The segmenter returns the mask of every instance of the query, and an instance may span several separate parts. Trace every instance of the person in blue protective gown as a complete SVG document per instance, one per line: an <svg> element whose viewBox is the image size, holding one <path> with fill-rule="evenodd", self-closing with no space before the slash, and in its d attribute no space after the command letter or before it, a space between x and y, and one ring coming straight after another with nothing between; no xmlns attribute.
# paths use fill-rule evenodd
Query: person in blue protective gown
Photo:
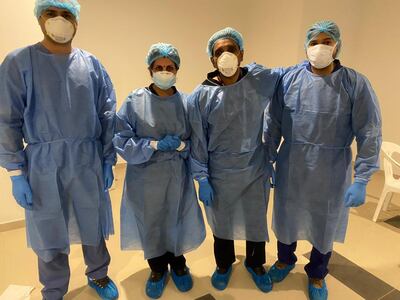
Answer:
<svg viewBox="0 0 400 300"><path fill-rule="evenodd" d="M268 236L266 216L268 203L270 170L266 156L266 149L262 142L264 112L273 95L282 71L267 69L255 63L240 67L244 53L242 34L234 29L228 27L213 34L208 43L208 54L212 63L216 70L208 74L206 80L193 91L188 101L189 120L192 128L191 143L191 161L193 177L199 182L199 198L205 205L208 222L214 235L214 253L217 267L211 278L212 285L219 290L225 289L228 285L232 270L232 265L235 261L234 240L246 240L246 257L245 266L258 288L264 292L269 292L272 288L272 283L263 265L266 261L265 246Z"/></svg>
<svg viewBox="0 0 400 300"><path fill-rule="evenodd" d="M377 98L367 78L352 69L342 66L337 57L341 47L340 31L337 25L330 21L323 21L315 24L308 30L305 45L308 60L303 66L290 71L281 80L267 117L267 124L264 138L269 148L269 159L276 162L276 184L273 217L273 228L278 240L278 260L272 267L269 272L274 283L283 280L294 267L297 259L295 253L297 240L308 240L313 246L309 263L304 267L309 279L309 299L327 299L328 291L324 279L328 272L327 268L334 242L343 242L345 238L349 209L363 204L366 196L366 186L371 176L378 168L381 139L381 117ZM350 147L355 137L357 144L357 154L354 167L354 181L351 185L352 152ZM283 137L283 142L277 154L277 149Z"/></svg>
<svg viewBox="0 0 400 300"><path fill-rule="evenodd" d="M107 275L110 257L104 240L114 232L110 199L107 191L113 182L112 166L117 159L112 143L115 125L115 96L112 83L105 69L97 59L89 53L71 46L77 28L80 6L76 0L36 0L35 13L45 38L39 43L12 52L5 59L0 68L0 165L10 171L13 194L18 204L25 208L28 244L38 256L39 279L44 286L42 293L44 300L61 300L68 290L70 274L68 259L71 243L81 243L87 270L88 284L94 288L102 299L115 299L119 296L116 286Z"/></svg>
<svg viewBox="0 0 400 300"><path fill-rule="evenodd" d="M186 99L185 95L179 92L174 85L176 81L176 75L180 66L180 59L178 51L174 46L164 43L158 43L151 46L146 60L153 83L149 87L136 89L127 98L118 112L116 134L113 140L116 151L127 161L127 167L121 209L121 245L123 250L142 250L152 271L146 283L146 294L152 298L160 298L166 285L168 274L168 265L170 265L172 278L177 288L182 292L189 291L194 285L183 254L198 248L205 238L205 227L200 207L197 201L194 185L190 172L190 165L188 160L190 147L190 127L188 121Z"/></svg>

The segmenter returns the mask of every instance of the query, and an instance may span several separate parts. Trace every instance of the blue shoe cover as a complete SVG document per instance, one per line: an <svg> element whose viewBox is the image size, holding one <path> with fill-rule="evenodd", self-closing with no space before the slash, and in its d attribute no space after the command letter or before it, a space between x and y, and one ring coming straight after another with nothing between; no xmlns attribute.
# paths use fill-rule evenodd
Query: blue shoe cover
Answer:
<svg viewBox="0 0 400 300"><path fill-rule="evenodd" d="M285 279L290 272L290 271L294 269L295 265L296 264L288 265L285 268L281 269L276 266L277 262L275 262L275 264L269 269L268 273L272 281L273 282L278 283L276 282L280 282Z"/></svg>
<svg viewBox="0 0 400 300"><path fill-rule="evenodd" d="M146 295L151 298L153 299L157 299L160 298L166 286L167 280L168 271L165 271L161 279L157 281L150 281L151 275L150 276L146 283Z"/></svg>
<svg viewBox="0 0 400 300"><path fill-rule="evenodd" d="M118 298L119 296L118 290L114 282L109 278L108 277L109 282L104 286L100 285L97 281L88 277L88 285L95 290L102 300L113 300Z"/></svg>
<svg viewBox="0 0 400 300"><path fill-rule="evenodd" d="M231 276L232 270L232 266L230 266L227 272L223 274L218 273L216 268L211 278L211 282L214 288L215 288L218 290L224 290L227 286L229 282Z"/></svg>
<svg viewBox="0 0 400 300"><path fill-rule="evenodd" d="M187 269L187 274L179 276L175 273L173 269L171 269L171 274L173 281L175 284L178 290L182 292L186 292L192 289L193 285L193 281L191 275L189 271L189 269Z"/></svg>
<svg viewBox="0 0 400 300"><path fill-rule="evenodd" d="M254 272L252 268L247 266L246 262L245 261L245 266L247 270L251 275L253 280L256 285L262 292L267 293L271 291L272 289L273 284L271 279L268 273L266 271L263 275L259 275Z"/></svg>
<svg viewBox="0 0 400 300"><path fill-rule="evenodd" d="M312 300L324 300L328 299L328 290L326 284L324 279L322 288L318 288L313 285L309 279L308 289L309 293L309 299Z"/></svg>

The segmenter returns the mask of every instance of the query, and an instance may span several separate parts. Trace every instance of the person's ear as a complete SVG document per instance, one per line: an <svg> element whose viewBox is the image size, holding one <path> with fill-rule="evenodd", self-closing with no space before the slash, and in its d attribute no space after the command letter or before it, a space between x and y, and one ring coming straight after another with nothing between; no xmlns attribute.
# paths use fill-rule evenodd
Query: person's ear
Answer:
<svg viewBox="0 0 400 300"><path fill-rule="evenodd" d="M336 59L338 52L338 47L337 49L338 45L339 44L336 44L333 52L333 58Z"/></svg>
<svg viewBox="0 0 400 300"><path fill-rule="evenodd" d="M38 23L41 30L44 36L46 36L46 32L45 25L43 18L41 16L37 19L38 21Z"/></svg>
<svg viewBox="0 0 400 300"><path fill-rule="evenodd" d="M239 55L238 58L239 66L240 64L243 60L244 52L244 50L241 50Z"/></svg>

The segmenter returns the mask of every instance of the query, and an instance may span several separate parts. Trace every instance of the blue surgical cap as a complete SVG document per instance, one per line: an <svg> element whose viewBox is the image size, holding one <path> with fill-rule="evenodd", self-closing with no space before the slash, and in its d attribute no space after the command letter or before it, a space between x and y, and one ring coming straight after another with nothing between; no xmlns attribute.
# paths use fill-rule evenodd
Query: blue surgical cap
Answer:
<svg viewBox="0 0 400 300"><path fill-rule="evenodd" d="M156 43L151 46L149 50L146 58L146 62L148 66L152 66L150 65L156 60L160 58L167 58L174 62L179 69L180 65L180 59L178 51L173 45L165 43Z"/></svg>
<svg viewBox="0 0 400 300"><path fill-rule="evenodd" d="M230 27L228 27L218 31L212 35L208 42L207 48L207 52L210 58L211 57L213 56L213 52L214 46L217 41L221 39L230 39L234 41L239 47L242 52L243 48L243 38L241 34L236 30Z"/></svg>
<svg viewBox="0 0 400 300"><path fill-rule="evenodd" d="M34 13L37 19L40 17L43 11L50 7L54 7L67 10L72 14L75 16L76 20L80 19L79 18L80 10L80 5L78 1L76 0L36 0L35 4Z"/></svg>
<svg viewBox="0 0 400 300"><path fill-rule="evenodd" d="M341 39L339 27L338 28L337 24L332 21L321 21L312 25L308 30L306 36L305 44L305 48L307 48L310 42L311 41L317 36L321 33L325 33L328 35L337 42L337 53L339 53L341 46Z"/></svg>

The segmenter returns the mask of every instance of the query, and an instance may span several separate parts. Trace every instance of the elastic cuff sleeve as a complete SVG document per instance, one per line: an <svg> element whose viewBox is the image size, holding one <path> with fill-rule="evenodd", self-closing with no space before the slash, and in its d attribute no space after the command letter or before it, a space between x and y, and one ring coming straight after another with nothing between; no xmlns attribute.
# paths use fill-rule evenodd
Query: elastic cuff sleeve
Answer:
<svg viewBox="0 0 400 300"><path fill-rule="evenodd" d="M367 185L369 181L369 179L362 178L358 177L355 177L354 182L355 182Z"/></svg>
<svg viewBox="0 0 400 300"><path fill-rule="evenodd" d="M184 150L186 147L186 146L185 142L181 141L180 145L176 150L180 152Z"/></svg>
<svg viewBox="0 0 400 300"><path fill-rule="evenodd" d="M8 175L11 176L19 176L23 174L22 170L10 170L9 172L8 170Z"/></svg>
<svg viewBox="0 0 400 300"><path fill-rule="evenodd" d="M152 149L157 150L158 150L158 142L156 141L150 141L149 145Z"/></svg>

